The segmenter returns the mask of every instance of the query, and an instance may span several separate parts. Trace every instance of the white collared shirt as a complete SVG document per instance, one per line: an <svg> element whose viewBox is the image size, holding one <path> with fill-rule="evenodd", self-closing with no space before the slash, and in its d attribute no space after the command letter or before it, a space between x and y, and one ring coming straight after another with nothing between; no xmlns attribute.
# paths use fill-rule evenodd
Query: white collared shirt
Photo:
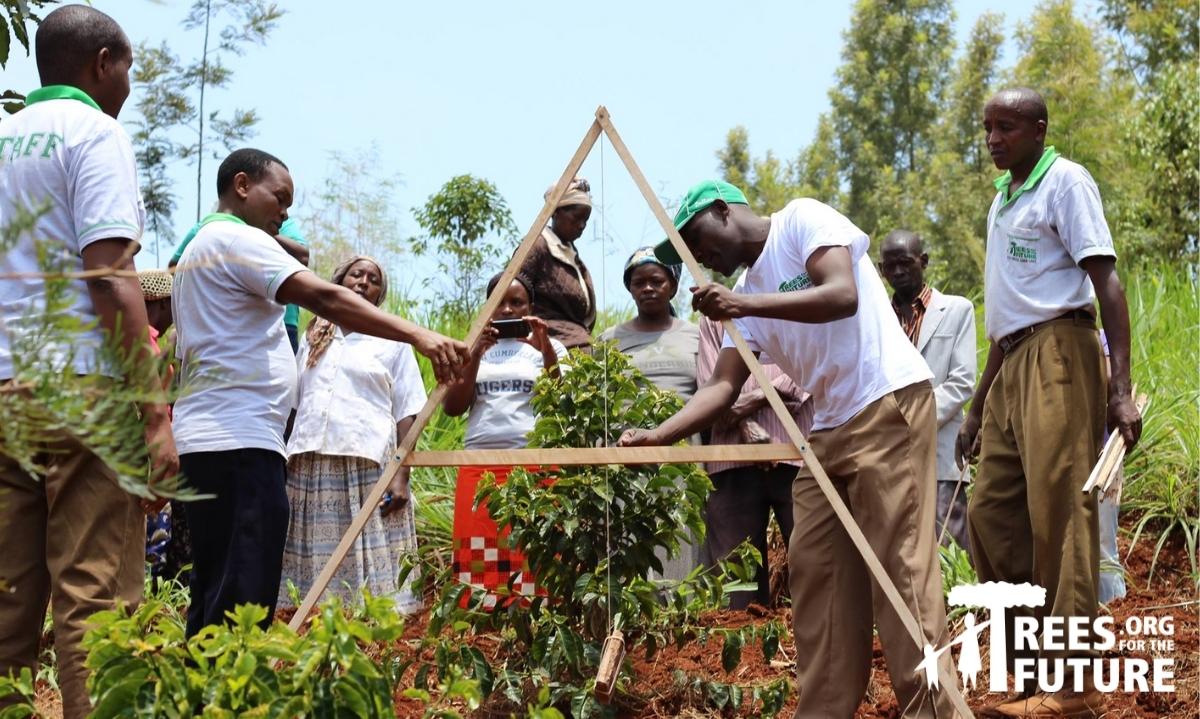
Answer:
<svg viewBox="0 0 1200 719"><path fill-rule="evenodd" d="M1095 301L1094 289L1088 275L1079 263L1091 256L1115 256L1112 239L1104 214L1098 188L1085 167L1058 156L1036 184L1005 206L1003 193L998 193L989 210L985 271L985 325L988 338L994 341L1033 324L1055 318L1070 310L1092 307Z"/></svg>
<svg viewBox="0 0 1200 719"><path fill-rule="evenodd" d="M300 371L296 415L287 448L289 458L308 451L328 455L362 457L385 465L387 452L395 445L396 424L401 420L418 413L426 401L426 393L413 350L409 344L390 341L359 333L345 334L336 326L332 340L314 367L306 367L309 351L307 340L303 341L297 360Z"/></svg>
<svg viewBox="0 0 1200 719"><path fill-rule="evenodd" d="M821 247L846 247L850 253L858 296L858 311L851 317L824 323L806 323L749 316L734 320L752 350L763 353L762 362L773 361L801 388L812 396L814 408L813 431L828 429L844 424L865 407L889 393L933 377L926 363L899 325L886 290L867 252L869 241L865 233L831 207L812 199L797 199L772 215L770 229L762 253L739 279L733 290L738 293L759 294L805 291L814 286L807 272L807 260ZM731 337L725 336L722 347L734 347Z"/></svg>
<svg viewBox="0 0 1200 719"><path fill-rule="evenodd" d="M140 240L145 219L133 152L128 136L118 121L80 100L63 98L35 102L0 124L0 228L16 220L18 211L33 213L43 210L32 231L22 234L14 246L0 256L0 275L38 273L38 242L47 242L52 255L60 256L67 271L82 271L81 252L91 243L105 239ZM46 283L40 277L0 279L0 380L14 377L13 344L25 332L36 332L45 304ZM70 281L74 293L66 314L84 324L70 347L40 348L57 367L70 356L75 373L86 374L102 370L97 356L104 337L83 278Z"/></svg>
<svg viewBox="0 0 1200 719"><path fill-rule="evenodd" d="M176 355L181 359L180 396L175 405L173 427L179 454L253 448L270 450L286 456L283 434L296 388L296 362L283 323L284 307L275 300L280 286L294 274L309 270L289 255L268 233L236 221L210 216L182 255L174 278L172 305L177 331Z"/></svg>

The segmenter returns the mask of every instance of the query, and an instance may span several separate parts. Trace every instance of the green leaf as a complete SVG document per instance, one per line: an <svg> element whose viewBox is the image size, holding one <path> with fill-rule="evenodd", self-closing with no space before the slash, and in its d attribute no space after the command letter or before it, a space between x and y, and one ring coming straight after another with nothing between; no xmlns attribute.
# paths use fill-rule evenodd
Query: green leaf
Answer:
<svg viewBox="0 0 1200 719"><path fill-rule="evenodd" d="M11 38L10 32L6 21L4 17L0 14L0 68L4 68L9 58Z"/></svg>
<svg viewBox="0 0 1200 719"><path fill-rule="evenodd" d="M743 640L741 634L735 631L731 631L725 635L724 643L722 648L721 657L722 666L725 672L731 672L737 667L741 660L741 653L743 644Z"/></svg>

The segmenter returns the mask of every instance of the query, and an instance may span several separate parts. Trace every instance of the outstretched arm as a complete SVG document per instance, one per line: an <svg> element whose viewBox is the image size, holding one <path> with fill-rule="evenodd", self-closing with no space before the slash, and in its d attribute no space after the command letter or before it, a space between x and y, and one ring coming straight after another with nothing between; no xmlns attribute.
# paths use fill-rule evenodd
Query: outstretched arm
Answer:
<svg viewBox="0 0 1200 719"><path fill-rule="evenodd" d="M668 445L711 426L721 414L734 403L750 372L735 348L724 348L719 355L712 376L693 396L682 409L654 430L631 429L624 432L618 441L618 446L655 446Z"/></svg>
<svg viewBox="0 0 1200 719"><path fill-rule="evenodd" d="M446 383L460 376L469 358L469 350L463 342L451 339L399 317L384 312L349 289L320 279L314 273L302 271L292 275L280 286L276 296L277 302L302 306L319 316L337 324L349 332L356 332L411 344L415 350L431 360L438 383Z"/></svg>

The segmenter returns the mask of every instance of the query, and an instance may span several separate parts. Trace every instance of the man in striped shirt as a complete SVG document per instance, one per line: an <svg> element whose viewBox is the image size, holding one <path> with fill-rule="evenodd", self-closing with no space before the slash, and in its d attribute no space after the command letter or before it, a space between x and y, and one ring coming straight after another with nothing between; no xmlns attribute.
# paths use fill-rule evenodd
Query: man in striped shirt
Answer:
<svg viewBox="0 0 1200 719"><path fill-rule="evenodd" d="M962 548L968 548L966 519L967 499L966 479L956 467L955 443L963 418L963 408L972 395L976 374L976 342L973 304L964 297L943 294L925 283L924 273L929 259L919 235L899 228L888 234L881 245L879 269L893 290L892 306L907 336L921 354L932 371L937 424L937 514L936 531L945 544L951 536Z"/></svg>

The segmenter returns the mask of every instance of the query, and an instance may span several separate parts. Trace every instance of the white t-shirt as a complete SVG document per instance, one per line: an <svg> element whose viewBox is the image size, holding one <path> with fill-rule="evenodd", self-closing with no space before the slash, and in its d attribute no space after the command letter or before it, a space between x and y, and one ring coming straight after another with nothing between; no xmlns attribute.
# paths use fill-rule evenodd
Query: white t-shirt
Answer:
<svg viewBox="0 0 1200 719"><path fill-rule="evenodd" d="M31 232L24 233L12 248L0 256L0 274L39 272L37 246L48 242L58 246L66 271L83 271L81 251L95 241L115 238L139 241L145 219L133 152L128 136L117 121L82 100L65 98L36 101L0 124L0 228L17 220L20 211L33 212L46 208ZM13 357L14 339L19 355L22 333L38 328L45 301L45 283L41 278L0 280L0 380L14 377ZM77 334L71 347L39 347L40 356L62 366L72 351L71 366L79 375L100 371L97 353L103 342L103 332L98 325ZM96 315L84 280L73 280L74 295L68 315L94 326Z"/></svg>
<svg viewBox="0 0 1200 719"><path fill-rule="evenodd" d="M891 392L933 377L926 363L901 329L881 280L867 254L869 240L863 232L834 209L813 199L796 199L771 217L770 231L761 255L743 274L733 290L738 293L757 294L803 291L813 286L806 269L808 258L821 247L844 246L850 250L859 306L854 316L832 322L812 324L754 317L734 320L752 350L759 351L785 371L800 388L811 394L814 405L813 431L838 427L873 402ZM725 336L722 347L734 347L731 337Z"/></svg>
<svg viewBox="0 0 1200 719"><path fill-rule="evenodd" d="M545 369L542 353L527 343L516 339L501 339L483 355L475 383L475 398L468 415L465 442L466 449L508 449L525 447L527 443L526 436L535 423L535 414L530 403L534 383ZM557 340L551 339L552 346L560 359L567 353L565 346Z"/></svg>
<svg viewBox="0 0 1200 719"><path fill-rule="evenodd" d="M996 340L1036 323L1049 320L1071 310L1094 306L1095 294L1090 278L1078 263L1091 256L1115 256L1112 239L1104 214L1098 188L1085 167L1058 156L1037 183L1002 208L1003 196L998 192L989 212L985 274L985 326L989 339Z"/></svg>
<svg viewBox="0 0 1200 719"><path fill-rule="evenodd" d="M288 254L266 232L229 219L229 215L211 215L181 256L174 282L172 305L177 331L176 355L181 359L180 396L174 408L174 433L179 454L251 448L274 450L286 456L283 433L294 395L297 377L296 361L282 321L285 308L274 299L283 281L306 268Z"/></svg>
<svg viewBox="0 0 1200 719"><path fill-rule="evenodd" d="M404 418L418 413L426 400L423 382L412 348L406 343L390 341L359 333L345 334L336 326L332 340L314 367L307 367L309 344L303 340L297 359L299 379L296 407L297 411L287 448L289 457L308 451L329 455L362 457L384 464L386 455L396 442L396 424Z"/></svg>

